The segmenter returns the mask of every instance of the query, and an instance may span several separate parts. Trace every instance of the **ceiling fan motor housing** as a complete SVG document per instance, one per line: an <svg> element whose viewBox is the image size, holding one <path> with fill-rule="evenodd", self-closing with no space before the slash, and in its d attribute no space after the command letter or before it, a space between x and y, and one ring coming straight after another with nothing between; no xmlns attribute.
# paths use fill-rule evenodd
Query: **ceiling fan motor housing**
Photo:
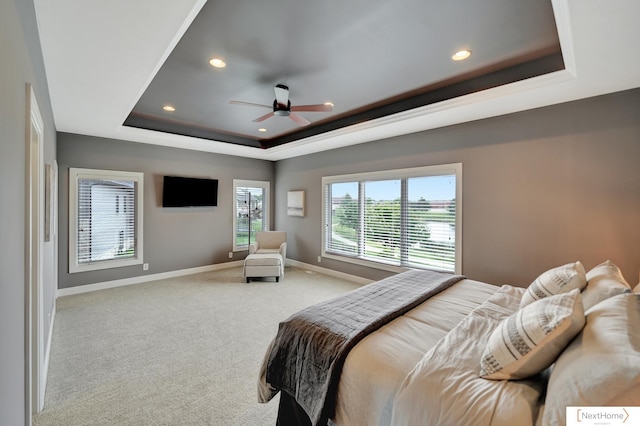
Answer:
<svg viewBox="0 0 640 426"><path fill-rule="evenodd" d="M281 104L278 103L276 98L273 102L273 109L274 115L279 116L289 116L291 111L291 103L292 102L288 101L286 107Z"/></svg>

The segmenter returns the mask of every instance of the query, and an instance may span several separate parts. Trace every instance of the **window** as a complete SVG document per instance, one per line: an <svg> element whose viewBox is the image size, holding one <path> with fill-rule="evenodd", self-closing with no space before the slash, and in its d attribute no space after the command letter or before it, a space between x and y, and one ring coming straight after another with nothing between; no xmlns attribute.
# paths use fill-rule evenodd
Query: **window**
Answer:
<svg viewBox="0 0 640 426"><path fill-rule="evenodd" d="M234 221L233 225L234 239L234 251L248 250L249 244L255 240L255 231L269 230L269 218L268 214L270 205L269 194L270 181L233 180L234 190Z"/></svg>
<svg viewBox="0 0 640 426"><path fill-rule="evenodd" d="M69 215L69 269L70 273L134 265L143 263L142 250L142 211L143 173L70 168Z"/></svg>
<svg viewBox="0 0 640 426"><path fill-rule="evenodd" d="M459 273L461 269L461 184L462 164L455 164L326 177L323 178L323 223L324 227L322 254L326 257L395 271L405 267L432 269Z"/></svg>

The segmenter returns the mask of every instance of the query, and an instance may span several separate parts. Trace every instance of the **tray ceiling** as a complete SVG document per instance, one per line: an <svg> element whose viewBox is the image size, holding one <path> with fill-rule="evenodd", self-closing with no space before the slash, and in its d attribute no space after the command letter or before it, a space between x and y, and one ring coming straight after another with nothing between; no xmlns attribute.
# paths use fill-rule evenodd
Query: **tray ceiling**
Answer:
<svg viewBox="0 0 640 426"><path fill-rule="evenodd" d="M381 1L353 0L345 2L284 0L261 2L249 0L223 1L208 0L146 89L126 120L125 125L257 147L268 148L332 130L507 83L563 69L563 65L551 1L475 0L454 0L443 2L416 0ZM333 103L333 112L300 112L312 124L302 127L287 117L276 116L260 122L253 121L271 110L229 103L234 99L269 106L274 102L274 88L278 83L289 86L291 105ZM466 61L453 61L452 55L463 48L473 52ZM226 68L214 68L209 63L211 58L224 59ZM164 111L162 106L171 106L172 111Z"/></svg>
<svg viewBox="0 0 640 426"><path fill-rule="evenodd" d="M325 2L282 0L271 1L155 0L88 2L77 0L34 0L54 117L58 131L257 158L276 160L553 104L640 86L640 61L630 53L636 51L638 0L622 0L606 3L575 0L492 0L435 2L422 0ZM311 124L302 128L287 117L272 117L260 123L252 121L270 109L228 103L235 100L271 106L276 83L289 85L291 105L334 103L333 112L300 112ZM460 49L472 50L469 60L454 62L450 55ZM228 63L225 69L214 69L207 61L216 55ZM172 113L161 110L165 104L176 108Z"/></svg>

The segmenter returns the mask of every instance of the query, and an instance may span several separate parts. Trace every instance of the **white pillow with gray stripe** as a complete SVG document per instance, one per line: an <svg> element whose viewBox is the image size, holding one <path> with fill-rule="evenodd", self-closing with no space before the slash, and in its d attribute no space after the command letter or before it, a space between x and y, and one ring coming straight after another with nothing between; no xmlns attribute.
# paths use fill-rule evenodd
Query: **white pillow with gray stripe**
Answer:
<svg viewBox="0 0 640 426"><path fill-rule="evenodd" d="M578 261L574 263L571 263L548 270L542 274L528 287L521 300L520 307L522 308L536 301L552 295L569 292L574 289L583 289L586 285L586 274L582 262Z"/></svg>
<svg viewBox="0 0 640 426"><path fill-rule="evenodd" d="M495 380L520 380L536 374L550 366L569 343L582 329L586 323L579 288L569 292L547 297L522 308L501 322L492 333L481 359L480 377Z"/></svg>

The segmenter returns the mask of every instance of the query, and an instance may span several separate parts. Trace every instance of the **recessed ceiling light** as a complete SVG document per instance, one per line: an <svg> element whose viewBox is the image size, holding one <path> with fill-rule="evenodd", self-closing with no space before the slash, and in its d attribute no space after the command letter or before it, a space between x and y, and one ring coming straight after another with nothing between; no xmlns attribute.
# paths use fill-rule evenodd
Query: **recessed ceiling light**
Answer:
<svg viewBox="0 0 640 426"><path fill-rule="evenodd" d="M162 109L165 111L169 112L173 112L177 109L176 108L170 105L164 105Z"/></svg>
<svg viewBox="0 0 640 426"><path fill-rule="evenodd" d="M325 102L324 105L333 107L335 105L331 102Z"/></svg>
<svg viewBox="0 0 640 426"><path fill-rule="evenodd" d="M226 63L222 59L215 57L211 59L210 60L209 62L213 67L218 68L222 68L226 67Z"/></svg>
<svg viewBox="0 0 640 426"><path fill-rule="evenodd" d="M452 60L457 61L461 61L466 59L470 57L471 53L471 51L469 50L461 50L457 52L452 56Z"/></svg>
<svg viewBox="0 0 640 426"><path fill-rule="evenodd" d="M265 128L259 128L258 131L261 132L267 132L267 129Z"/></svg>

